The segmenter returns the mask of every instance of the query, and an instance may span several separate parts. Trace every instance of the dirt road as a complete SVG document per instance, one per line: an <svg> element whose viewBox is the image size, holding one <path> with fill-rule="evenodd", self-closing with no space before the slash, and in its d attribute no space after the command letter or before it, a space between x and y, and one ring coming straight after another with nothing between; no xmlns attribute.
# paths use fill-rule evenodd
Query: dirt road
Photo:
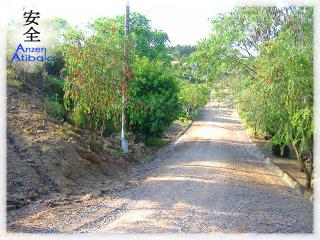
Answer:
<svg viewBox="0 0 320 240"><path fill-rule="evenodd" d="M296 194L264 167L262 156L252 146L235 112L227 108L215 108L211 102L205 109L191 127L179 140L177 145L172 153L158 169L140 185L120 197L126 202L118 208L118 212L111 216L102 217L99 221L79 229L80 231L125 233L130 232L227 232L312 232L312 204L306 200L300 194Z"/></svg>
<svg viewBox="0 0 320 240"><path fill-rule="evenodd" d="M135 186L117 194L110 199L102 202L98 205L89 206L86 211L82 211L77 219L65 217L63 226L56 226L49 231L70 232L142 233L184 232L191 233L224 232L313 232L313 218L312 203L308 201L288 187L268 170L263 163L263 156L252 145L236 113L223 106L217 107L210 102L200 114L198 118L188 130L177 142L173 150L166 154L162 163L150 173L153 173Z"/></svg>

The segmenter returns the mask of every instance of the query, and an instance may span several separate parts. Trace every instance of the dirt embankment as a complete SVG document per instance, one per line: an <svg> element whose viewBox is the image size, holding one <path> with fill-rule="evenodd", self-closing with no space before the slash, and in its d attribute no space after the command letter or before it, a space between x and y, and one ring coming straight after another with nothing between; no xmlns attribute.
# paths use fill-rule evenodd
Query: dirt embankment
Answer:
<svg viewBox="0 0 320 240"><path fill-rule="evenodd" d="M41 197L56 194L83 192L91 192L99 189L112 188L117 182L122 181L128 176L128 171L138 164L151 158L153 151L141 143L134 143L132 136L129 140L130 153L126 155L122 154L119 148L119 140L117 136L103 138L103 151L98 153L90 152L84 147L89 138L87 132L73 127L69 124L54 120L46 113L40 89L11 86L9 84L7 95L7 198L8 210L17 209Z"/></svg>

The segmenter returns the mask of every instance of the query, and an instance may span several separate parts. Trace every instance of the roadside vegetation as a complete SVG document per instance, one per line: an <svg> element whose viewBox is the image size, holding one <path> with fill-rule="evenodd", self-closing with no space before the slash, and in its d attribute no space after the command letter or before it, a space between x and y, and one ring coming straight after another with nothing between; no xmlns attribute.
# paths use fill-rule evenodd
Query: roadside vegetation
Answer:
<svg viewBox="0 0 320 240"><path fill-rule="evenodd" d="M78 192L100 190L105 182L116 179L120 176L126 182L130 177L130 171L137 171L139 163L146 163L158 149L175 139L188 127L195 115L196 111L207 103L209 90L204 83L186 74L182 74L182 66L186 66L185 58L196 48L189 46L169 47L169 38L165 32L151 28L149 19L138 13L131 13L130 30L128 38L124 36L124 15L111 18L100 18L91 22L87 28L72 26L62 19L56 18L46 20L41 23L48 38L43 41L47 45L47 53L56 57L55 61L43 63L11 62L11 57L19 44L14 40L23 23L11 22L8 29L7 63L8 103L8 206L12 209L19 208L31 199L57 191L71 191ZM120 146L121 116L123 106L125 109L129 154L123 153ZM124 46L128 49L128 65L125 58ZM107 184L105 188L112 188L112 184ZM16 169L23 173L18 175ZM173 64L173 60L180 64Z"/></svg>
<svg viewBox="0 0 320 240"><path fill-rule="evenodd" d="M290 188L267 169L262 161L262 155L252 147L234 109L238 112L242 122L272 156L271 149L299 175L293 175L313 193L313 136L314 132L313 99L313 7L240 7L211 19L212 33L194 46L170 46L169 36L163 31L152 28L150 20L140 13L130 13L130 32L125 37L124 16L104 17L93 20L85 27L73 26L61 18L53 18L40 22L44 45L50 55L55 56L55 61L43 63L27 62L11 62L11 58L18 44L15 39L24 23L12 22L8 26L7 57L7 153L6 172L7 230L17 232L86 232L98 230L109 231L114 226L122 232L138 230L156 231L209 232L312 232L312 204ZM125 113L125 137L128 141L128 153L121 148L121 129L123 108ZM186 131L203 107L200 123ZM289 160L290 151L294 151L298 161ZM177 144L169 144L183 134L182 141ZM131 213L139 210L139 220Z"/></svg>
<svg viewBox="0 0 320 240"><path fill-rule="evenodd" d="M128 136L134 136L135 141L154 146L161 146L169 141L161 136L173 122L179 123L192 121L200 108L208 102L211 93L215 98L228 99L238 110L243 121L251 128L255 135L270 140L283 151L286 145L292 146L297 155L301 170L305 172L307 180L307 188L311 187L313 168L313 9L309 7L290 7L286 8L266 7L243 7L220 15L212 20L212 34L195 46L169 46L169 37L165 32L151 28L149 19L138 13L131 13L130 32L128 37L124 37L124 16L97 19L90 23L88 29L79 29L68 24L65 20L57 18L47 20L45 25L50 29L50 54L56 56L56 61L44 64L17 64L9 61L17 45L14 41L8 41L8 83L11 87L22 90L33 88L38 89L44 108L54 121L61 125L68 124L76 132L75 137L82 132L89 132L90 137L86 147L88 151L96 152L105 151L103 137L120 136L121 112L125 98L126 123L128 130ZM8 37L13 36L19 23L10 23ZM127 66L124 51L124 45L128 46L129 67ZM125 76L128 81L124 82Z"/></svg>
<svg viewBox="0 0 320 240"><path fill-rule="evenodd" d="M269 139L283 151L286 145L291 145L296 154L301 170L305 173L307 180L306 188L310 188L313 170L313 133L314 129L313 114L313 7L289 7L285 8L267 7L245 7L237 8L231 12L220 15L212 20L212 32L208 38L198 44L197 49L188 59L190 63L196 66L196 75L201 76L204 81L209 80L214 85L215 95L223 98L228 97L238 109L241 118L252 130L256 136Z"/></svg>
<svg viewBox="0 0 320 240"><path fill-rule="evenodd" d="M130 34L127 40L124 36L124 15L113 18L99 18L92 22L89 28L92 34L69 25L65 20L57 18L50 20L47 24L53 26L54 48L50 48L51 54L57 56L57 61L43 65L39 64L35 67L25 66L28 71L10 62L9 56L14 50L15 44L8 44L8 78L28 84L28 79L32 78L34 83L42 87L45 97L44 101L49 114L57 120L63 120L82 128L87 129L92 133L92 144L96 140L96 136L102 133L111 134L118 131L121 124L122 94L122 88L126 88L125 95L129 129L132 133L143 136L143 138L160 136L166 128L174 121L180 118L190 118L196 109L206 104L209 89L180 74L180 67L174 66L170 63L174 60L180 61L182 56L186 56L195 50L195 46L186 46L168 47L169 39L166 33L159 30L155 30L150 27L150 20L138 13L131 13L131 19ZM130 68L125 68L123 48L126 41L128 43ZM128 83L123 82L125 74L129 79ZM193 95L188 97L187 91L191 90ZM8 36L13 35L9 29Z"/></svg>

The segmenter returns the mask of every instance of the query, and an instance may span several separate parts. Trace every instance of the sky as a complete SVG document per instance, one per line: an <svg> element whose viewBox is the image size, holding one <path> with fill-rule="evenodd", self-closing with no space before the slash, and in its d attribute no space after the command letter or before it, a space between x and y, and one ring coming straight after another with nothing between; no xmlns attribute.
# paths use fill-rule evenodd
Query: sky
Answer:
<svg viewBox="0 0 320 240"><path fill-rule="evenodd" d="M139 12L147 17L151 22L151 27L165 31L168 35L172 45L194 45L200 40L205 38L211 32L210 19L220 13L229 11L236 6L251 5L273 5L282 6L291 5L314 4L315 0L129 0L131 11ZM83 26L97 18L102 16L111 17L124 14L125 9L125 5L128 0L33 0L8 0L9 8L6 12L8 19L12 19L23 20L24 7L26 11L32 9L40 12L42 18L59 17L63 18L73 25Z"/></svg>
<svg viewBox="0 0 320 240"><path fill-rule="evenodd" d="M194 1L180 0L129 0L130 10L144 14L151 22L151 27L165 31L168 35L172 45L180 44L181 45L194 45L200 40L205 38L210 33L210 23L209 19L215 16L219 13L231 10L235 5L235 1L231 0L219 0L215 1L209 0L198 0ZM119 15L124 14L126 0L91 0L87 1L59 0L41 1L29 0L27 1L19 0L10 1L8 16L12 19L23 20L23 7L27 10L33 9L35 11L39 11L42 18L61 17L65 19L70 23L74 25L84 26L89 22L101 16L113 17Z"/></svg>

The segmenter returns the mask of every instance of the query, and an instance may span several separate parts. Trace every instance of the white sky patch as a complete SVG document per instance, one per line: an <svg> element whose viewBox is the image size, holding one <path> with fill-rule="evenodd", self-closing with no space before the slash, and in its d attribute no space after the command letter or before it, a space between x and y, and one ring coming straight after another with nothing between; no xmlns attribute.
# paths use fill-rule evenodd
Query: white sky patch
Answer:
<svg viewBox="0 0 320 240"><path fill-rule="evenodd" d="M130 0L131 11L141 13L146 16L151 22L151 27L165 31L168 35L172 45L181 44L181 45L190 44L195 44L200 40L206 37L209 33L211 29L209 19L215 16L219 13L231 10L236 5L234 0L215 1L209 0L186 1L180 0ZM88 1L70 0L38 1L32 0L26 1L20 0L10 1L10 7L8 16L18 21L23 20L23 12L31 10L39 11L42 18L60 17L65 19L73 25L83 26L97 18L102 16L111 17L124 14L126 0L92 0Z"/></svg>

